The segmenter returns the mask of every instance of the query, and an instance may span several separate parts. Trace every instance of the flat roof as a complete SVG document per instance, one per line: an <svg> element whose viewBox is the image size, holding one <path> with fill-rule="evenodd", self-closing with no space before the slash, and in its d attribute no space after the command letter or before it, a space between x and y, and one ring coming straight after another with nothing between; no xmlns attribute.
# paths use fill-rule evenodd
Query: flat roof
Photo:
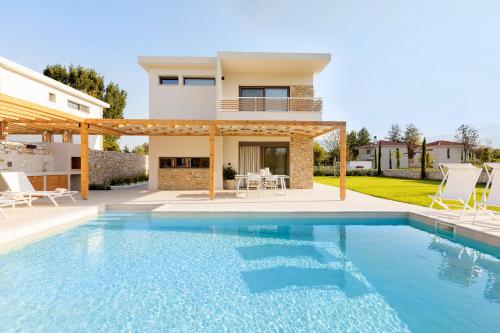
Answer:
<svg viewBox="0 0 500 333"><path fill-rule="evenodd" d="M280 52L241 52L219 51L216 57L169 56L138 56L138 62L146 71L153 68L170 67L177 68L187 67L210 68L215 68L220 61L222 71L231 72L241 72L304 73L317 73L323 70L326 65L331 61L331 54L327 53L302 53Z"/></svg>
<svg viewBox="0 0 500 333"><path fill-rule="evenodd" d="M26 77L67 93L75 97L79 98L88 102L105 108L109 108L111 106L109 104L89 95L42 74L28 68L3 57L0 57L0 66Z"/></svg>

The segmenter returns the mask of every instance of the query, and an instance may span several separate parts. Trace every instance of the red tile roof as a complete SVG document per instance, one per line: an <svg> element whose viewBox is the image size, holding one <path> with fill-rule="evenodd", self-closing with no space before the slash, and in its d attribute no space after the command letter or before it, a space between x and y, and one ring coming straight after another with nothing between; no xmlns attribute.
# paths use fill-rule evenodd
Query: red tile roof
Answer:
<svg viewBox="0 0 500 333"><path fill-rule="evenodd" d="M382 145L383 146L392 146L405 147L406 145L404 143L391 141L385 140L380 140L380 142ZM358 147L360 148L369 148L376 147L379 145L379 141L375 142L373 142L369 144Z"/></svg>
<svg viewBox="0 0 500 333"><path fill-rule="evenodd" d="M461 146L462 144L458 142L443 140L439 140L427 144L427 146L431 146L429 147L436 146Z"/></svg>

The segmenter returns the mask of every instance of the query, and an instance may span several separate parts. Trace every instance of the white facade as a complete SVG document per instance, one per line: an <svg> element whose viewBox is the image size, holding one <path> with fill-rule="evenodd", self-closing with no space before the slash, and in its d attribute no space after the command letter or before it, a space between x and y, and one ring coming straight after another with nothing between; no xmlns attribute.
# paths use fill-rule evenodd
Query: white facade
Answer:
<svg viewBox="0 0 500 333"><path fill-rule="evenodd" d="M431 156L433 161L433 168L437 169L440 163L461 163L463 160L463 148L459 143L446 141L436 141L428 144L427 146L427 150Z"/></svg>
<svg viewBox="0 0 500 333"><path fill-rule="evenodd" d="M383 141L381 149L381 169L397 169L397 161L396 154L399 149L400 156L400 168L408 168L408 159L407 148L404 144L390 143L384 143ZM378 144L371 144L359 148L359 154L357 160L360 161L372 161L372 167L374 168L376 164L375 161L375 150L378 158L379 150ZM388 160L391 159L391 162Z"/></svg>
<svg viewBox="0 0 500 333"><path fill-rule="evenodd" d="M2 94L17 98L84 118L102 118L103 109L109 107L108 104L39 73L18 64L7 59L0 57L0 94ZM10 141L31 142L41 142L41 136L31 135L13 135L8 138ZM102 136L89 136L89 147L92 149L102 149ZM74 138L74 143L79 143L79 138Z"/></svg>
<svg viewBox="0 0 500 333"><path fill-rule="evenodd" d="M250 120L322 120L321 99L313 96L291 96L297 91L306 91L313 95L314 75L322 70L330 61L330 54L257 53L219 52L216 57L139 57L138 61L148 74L149 88L149 117L153 119ZM153 137L149 139L150 148L149 175L149 189L154 190L158 189L158 178L159 158L164 157L208 157L209 153L208 141L206 137ZM267 145L272 142L288 146L290 139L282 137L233 137L216 137L215 157L215 180L216 190L223 187L222 168L230 164L239 172L239 159L240 145L253 143ZM287 96L247 98L241 95L241 87L248 89L279 90L288 92ZM189 84L189 80L204 79L204 85ZM254 110L246 104L242 107L242 102L257 105ZM231 109L223 102L229 102L236 106ZM268 105L278 105L278 110ZM296 102L300 107L294 107Z"/></svg>

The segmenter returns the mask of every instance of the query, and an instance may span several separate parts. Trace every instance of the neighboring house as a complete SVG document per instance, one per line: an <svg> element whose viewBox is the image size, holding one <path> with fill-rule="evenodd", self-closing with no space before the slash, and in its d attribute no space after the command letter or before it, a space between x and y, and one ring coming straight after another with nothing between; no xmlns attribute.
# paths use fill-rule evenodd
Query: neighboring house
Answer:
<svg viewBox="0 0 500 333"><path fill-rule="evenodd" d="M401 143L383 140L380 140L381 146L381 169L390 169L391 165L393 170L397 168L397 161L396 154L399 149L400 157L400 168L408 168L408 161L407 148L405 144ZM374 169L376 165L375 158L375 151L378 159L379 142L367 144L358 148L359 154L357 160L360 161L372 161L372 166ZM392 161L392 166L389 160L390 158Z"/></svg>
<svg viewBox="0 0 500 333"><path fill-rule="evenodd" d="M84 118L102 118L104 108L108 108L109 104L52 79L42 74L27 68L0 56L0 94L6 95ZM9 141L32 142L44 142L59 141L79 143L79 138L73 139L70 134L56 137L49 131L45 131L42 137L30 135L15 135L7 137ZM102 149L102 136L89 136L89 147L93 149Z"/></svg>
<svg viewBox="0 0 500 333"><path fill-rule="evenodd" d="M464 157L463 154L463 148L461 143L457 142L443 140L439 140L427 144L427 150L431 156L433 161L433 168L437 169L440 163L461 163ZM419 154L422 152L419 150Z"/></svg>
<svg viewBox="0 0 500 333"><path fill-rule="evenodd" d="M149 75L149 117L154 119L233 120L288 120L293 121L322 120L322 99L314 96L313 76L322 70L330 61L330 54L271 53L218 52L217 57L139 57L138 62ZM312 138L304 139L282 136L240 136L217 136L215 140L215 189L222 189L222 166L232 165L239 174L258 172L260 168L269 167L272 173L290 175L290 185L294 188L307 188L312 186ZM209 149L204 136L149 136L149 189L154 190L207 189L209 176ZM296 159L300 156L300 162L291 162L291 154Z"/></svg>

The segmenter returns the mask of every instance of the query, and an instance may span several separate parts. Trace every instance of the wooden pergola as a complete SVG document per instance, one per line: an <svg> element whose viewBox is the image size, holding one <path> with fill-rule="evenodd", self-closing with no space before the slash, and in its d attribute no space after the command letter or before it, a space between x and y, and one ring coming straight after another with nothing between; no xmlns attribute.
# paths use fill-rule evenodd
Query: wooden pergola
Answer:
<svg viewBox="0 0 500 333"><path fill-rule="evenodd" d="M291 137L296 136L317 137L335 130L340 130L340 199L345 201L346 193L346 123L333 121L285 121L263 120L193 120L171 119L106 119L84 118L72 115L50 108L6 95L0 94L0 138L5 139L8 134L61 134L64 141L69 142L69 137L74 134L81 136L81 195L83 199L88 199L89 184L88 135L139 136L207 136L209 147L209 194L211 199L215 199L215 172L214 165L216 136L280 136Z"/></svg>

